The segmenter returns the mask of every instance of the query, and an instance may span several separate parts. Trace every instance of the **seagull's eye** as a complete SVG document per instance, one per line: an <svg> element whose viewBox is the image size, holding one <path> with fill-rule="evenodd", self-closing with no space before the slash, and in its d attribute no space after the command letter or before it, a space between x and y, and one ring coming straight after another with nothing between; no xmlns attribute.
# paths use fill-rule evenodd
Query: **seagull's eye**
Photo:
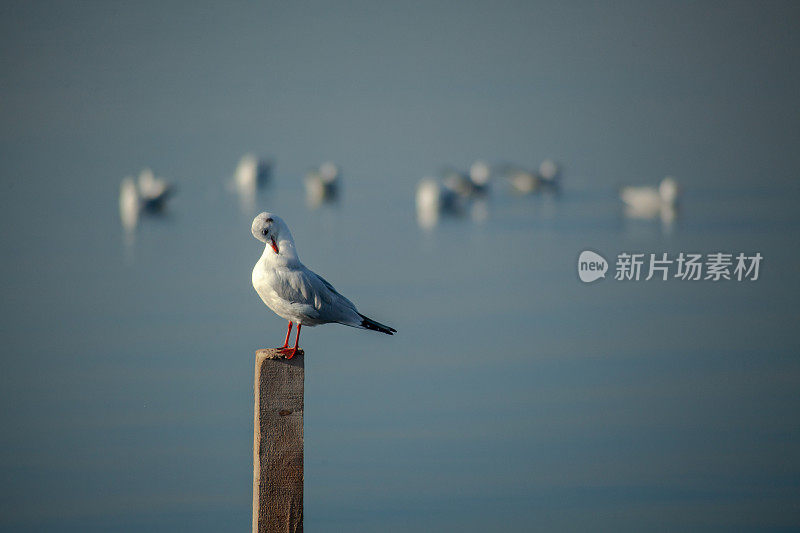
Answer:
<svg viewBox="0 0 800 533"><path fill-rule="evenodd" d="M268 232L267 228L262 230L262 235L265 236L267 236Z"/></svg>

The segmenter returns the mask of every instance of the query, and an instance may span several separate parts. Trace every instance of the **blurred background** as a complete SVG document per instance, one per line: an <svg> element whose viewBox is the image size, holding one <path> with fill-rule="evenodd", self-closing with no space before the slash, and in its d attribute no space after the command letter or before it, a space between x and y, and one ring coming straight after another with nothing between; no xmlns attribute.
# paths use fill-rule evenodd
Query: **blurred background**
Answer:
<svg viewBox="0 0 800 533"><path fill-rule="evenodd" d="M253 351L282 343L286 323L266 308L251 287L250 274L264 247L249 234L252 216L266 209L283 217L293 232L301 259L357 304L361 312L400 331L393 337L331 325L303 331L306 360L305 433L305 522L310 531L666 530L792 530L800 528L800 336L797 332L800 135L800 10L794 2L617 2L613 3L449 2L307 2L257 3L4 2L0 8L0 210L2 371L0 378L0 530L9 531L233 531L251 527ZM762 253L758 282L579 282L575 260L587 248L613 261L619 252ZM489 162L493 176L481 197L421 224L414 200L420 180L452 167L465 172L476 159ZM671 216L629 216L617 190L629 184L655 187L669 174L681 185L680 205ZM561 164L559 189L515 196L499 168L536 169L548 157ZM175 188L164 209L147 209L132 180L147 167ZM340 174L338 195L325 203L307 197L308 172L332 160ZM267 184L236 193L237 164L247 152L270 163Z"/></svg>

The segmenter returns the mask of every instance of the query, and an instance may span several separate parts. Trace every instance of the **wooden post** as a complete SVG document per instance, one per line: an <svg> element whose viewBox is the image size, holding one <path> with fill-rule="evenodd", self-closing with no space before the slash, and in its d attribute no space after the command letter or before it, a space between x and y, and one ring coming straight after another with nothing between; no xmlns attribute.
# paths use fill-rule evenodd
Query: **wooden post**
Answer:
<svg viewBox="0 0 800 533"><path fill-rule="evenodd" d="M303 532L303 494L304 472L303 418L304 400L304 354L300 351L288 361L274 349L263 349L256 352L255 369L254 449L253 454L254 472L253 495L253 533Z"/></svg>

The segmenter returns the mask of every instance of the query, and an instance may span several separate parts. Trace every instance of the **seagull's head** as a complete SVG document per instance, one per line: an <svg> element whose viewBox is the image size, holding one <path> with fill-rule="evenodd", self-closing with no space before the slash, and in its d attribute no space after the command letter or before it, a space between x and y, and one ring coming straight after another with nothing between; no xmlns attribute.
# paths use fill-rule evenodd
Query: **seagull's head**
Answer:
<svg viewBox="0 0 800 533"><path fill-rule="evenodd" d="M280 253L280 245L282 240L287 240L291 241L291 236L285 223L280 217L267 212L263 212L256 216L252 224L251 231L254 237L270 246L276 255Z"/></svg>

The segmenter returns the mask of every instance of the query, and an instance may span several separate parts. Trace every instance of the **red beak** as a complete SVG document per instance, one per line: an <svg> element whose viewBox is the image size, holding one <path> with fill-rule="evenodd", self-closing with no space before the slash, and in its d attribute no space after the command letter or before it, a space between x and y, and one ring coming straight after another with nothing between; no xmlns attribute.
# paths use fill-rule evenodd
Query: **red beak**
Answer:
<svg viewBox="0 0 800 533"><path fill-rule="evenodd" d="M272 237L270 237L271 245L272 248L276 254L279 254L279 250L274 238Z"/></svg>

